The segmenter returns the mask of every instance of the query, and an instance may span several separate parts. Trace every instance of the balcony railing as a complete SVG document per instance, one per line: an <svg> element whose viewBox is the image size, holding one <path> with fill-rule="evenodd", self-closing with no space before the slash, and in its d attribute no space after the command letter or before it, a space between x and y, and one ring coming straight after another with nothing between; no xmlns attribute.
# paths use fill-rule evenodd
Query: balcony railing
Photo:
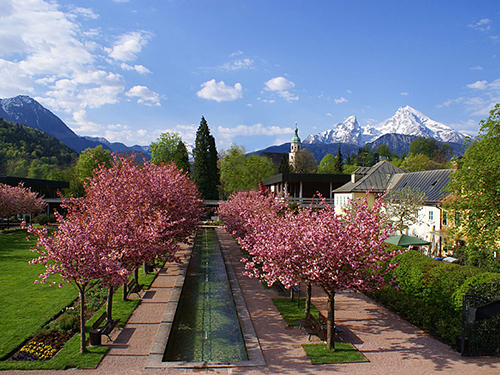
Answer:
<svg viewBox="0 0 500 375"><path fill-rule="evenodd" d="M311 205L312 203L313 207L324 207L323 200L318 198L295 198L289 197L285 199L288 204L294 204L294 203L302 207L307 207ZM332 206L334 205L334 199L332 198L325 198L326 199L324 201L328 204Z"/></svg>

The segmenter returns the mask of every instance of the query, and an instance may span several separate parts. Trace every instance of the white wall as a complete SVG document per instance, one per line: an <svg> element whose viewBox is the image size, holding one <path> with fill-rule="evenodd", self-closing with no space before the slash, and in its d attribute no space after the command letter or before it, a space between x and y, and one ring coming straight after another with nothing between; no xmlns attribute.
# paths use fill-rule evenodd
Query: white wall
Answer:
<svg viewBox="0 0 500 375"><path fill-rule="evenodd" d="M419 223L412 225L408 228L407 234L411 236L416 237L431 242L430 251L431 255L439 255L440 246L443 246L440 243L440 238L430 232L441 231L441 219L442 211L438 208L434 206L424 206L419 212Z"/></svg>

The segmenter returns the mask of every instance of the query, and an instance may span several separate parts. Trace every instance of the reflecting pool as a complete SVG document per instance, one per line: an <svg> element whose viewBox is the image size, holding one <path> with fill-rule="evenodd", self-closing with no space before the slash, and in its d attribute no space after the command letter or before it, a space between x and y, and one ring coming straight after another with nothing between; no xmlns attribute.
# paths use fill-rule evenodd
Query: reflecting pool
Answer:
<svg viewBox="0 0 500 375"><path fill-rule="evenodd" d="M214 228L204 228L197 235L183 288L163 359L163 361L210 362L225 362L246 361L248 357L238 316L226 269Z"/></svg>

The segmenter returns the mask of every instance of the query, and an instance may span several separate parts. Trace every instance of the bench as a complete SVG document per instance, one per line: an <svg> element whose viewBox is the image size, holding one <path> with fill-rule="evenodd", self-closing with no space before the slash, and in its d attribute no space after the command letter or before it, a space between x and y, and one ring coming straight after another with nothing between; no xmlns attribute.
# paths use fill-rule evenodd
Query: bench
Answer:
<svg viewBox="0 0 500 375"><path fill-rule="evenodd" d="M136 294L141 298L140 294L138 293L141 292L143 289L144 285L142 284L137 284L137 283L134 277L127 283L127 297L134 293Z"/></svg>
<svg viewBox="0 0 500 375"><path fill-rule="evenodd" d="M340 335L341 331L342 332L344 331L334 323L334 327L335 335L338 340L341 340ZM319 319L324 323L322 324L326 327L328 323L328 320L326 316L324 316L320 311L319 313Z"/></svg>
<svg viewBox="0 0 500 375"><path fill-rule="evenodd" d="M303 319L300 319L299 322L302 329L306 330L306 331L309 335L309 339L310 341L312 335L317 335L322 341L326 341L327 337L326 327L317 320L313 315L309 315L309 317L307 320Z"/></svg>
<svg viewBox="0 0 500 375"><path fill-rule="evenodd" d="M108 317L106 312L105 312L101 314L101 316L92 324L92 329L102 336L103 335L107 337L109 341L112 341L109 335L112 331L117 325L120 321L120 319L117 319L107 320L107 316ZM106 320L105 324L102 327L101 324Z"/></svg>
<svg viewBox="0 0 500 375"><path fill-rule="evenodd" d="M300 291L299 287L295 285L290 289L285 289L284 285L279 281L275 281L273 285L277 291L279 296L280 295L283 296L283 295L290 294L290 296L293 300L293 296L294 294L298 296Z"/></svg>

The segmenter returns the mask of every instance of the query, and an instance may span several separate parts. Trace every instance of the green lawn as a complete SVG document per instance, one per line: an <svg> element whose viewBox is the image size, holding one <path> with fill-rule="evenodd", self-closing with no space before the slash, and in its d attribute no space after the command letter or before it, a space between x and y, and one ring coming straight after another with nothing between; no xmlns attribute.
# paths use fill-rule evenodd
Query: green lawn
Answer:
<svg viewBox="0 0 500 375"><path fill-rule="evenodd" d="M76 288L69 284L62 288L52 287L42 284L33 284L36 276L44 270L43 266L27 264L37 254L29 251L30 246L34 246L35 239L26 242L26 231L16 231L0 233L0 282L3 287L0 291L0 355L1 359L20 346L27 340L33 336L55 315L75 300L79 296ZM0 361L0 370L17 369L62 369L74 367L79 368L92 368L98 365L109 347L88 347L89 353L83 355L79 354L80 335L75 335L56 356L47 361L25 361L21 362L13 361ZM123 326L140 302L134 295L127 301L121 301L121 288L114 294L113 317L121 320L118 327ZM139 282L148 288L154 280L156 274L145 275L139 271ZM104 310L105 305L86 324L88 331L90 326ZM107 339L103 337L103 345Z"/></svg>
<svg viewBox="0 0 500 375"><path fill-rule="evenodd" d="M303 344L302 346L305 352L312 364L340 363L355 362L365 362L369 360L362 354L350 343L335 342L335 351L328 351L325 343L313 344ZM288 325L299 325L298 319L304 319L305 313L305 298L300 300L299 306L296 299L291 301L289 298L272 298L273 302ZM318 311L313 304L311 307L311 314L318 318Z"/></svg>
<svg viewBox="0 0 500 375"><path fill-rule="evenodd" d="M351 344L349 343L335 342L335 351L327 350L326 344L322 343L318 344L303 344L302 346L307 356L312 364L344 363L359 362L369 362L368 359Z"/></svg>
<svg viewBox="0 0 500 375"><path fill-rule="evenodd" d="M305 315L305 298L300 298L300 305L297 304L297 299L291 300L289 298L273 298L272 300L275 305L285 321L290 326L296 326L300 325L299 319L304 319ZM311 305L310 313L317 318L319 313L315 306Z"/></svg>
<svg viewBox="0 0 500 375"><path fill-rule="evenodd" d="M62 288L52 287L46 284L33 284L38 275L43 272L46 267L39 265L31 265L27 263L37 255L28 249L36 244L34 236L30 241L26 240L27 233L23 231L14 231L0 234L0 359L19 346L26 340L31 337L56 314L74 301L79 296L76 288L69 284Z"/></svg>

